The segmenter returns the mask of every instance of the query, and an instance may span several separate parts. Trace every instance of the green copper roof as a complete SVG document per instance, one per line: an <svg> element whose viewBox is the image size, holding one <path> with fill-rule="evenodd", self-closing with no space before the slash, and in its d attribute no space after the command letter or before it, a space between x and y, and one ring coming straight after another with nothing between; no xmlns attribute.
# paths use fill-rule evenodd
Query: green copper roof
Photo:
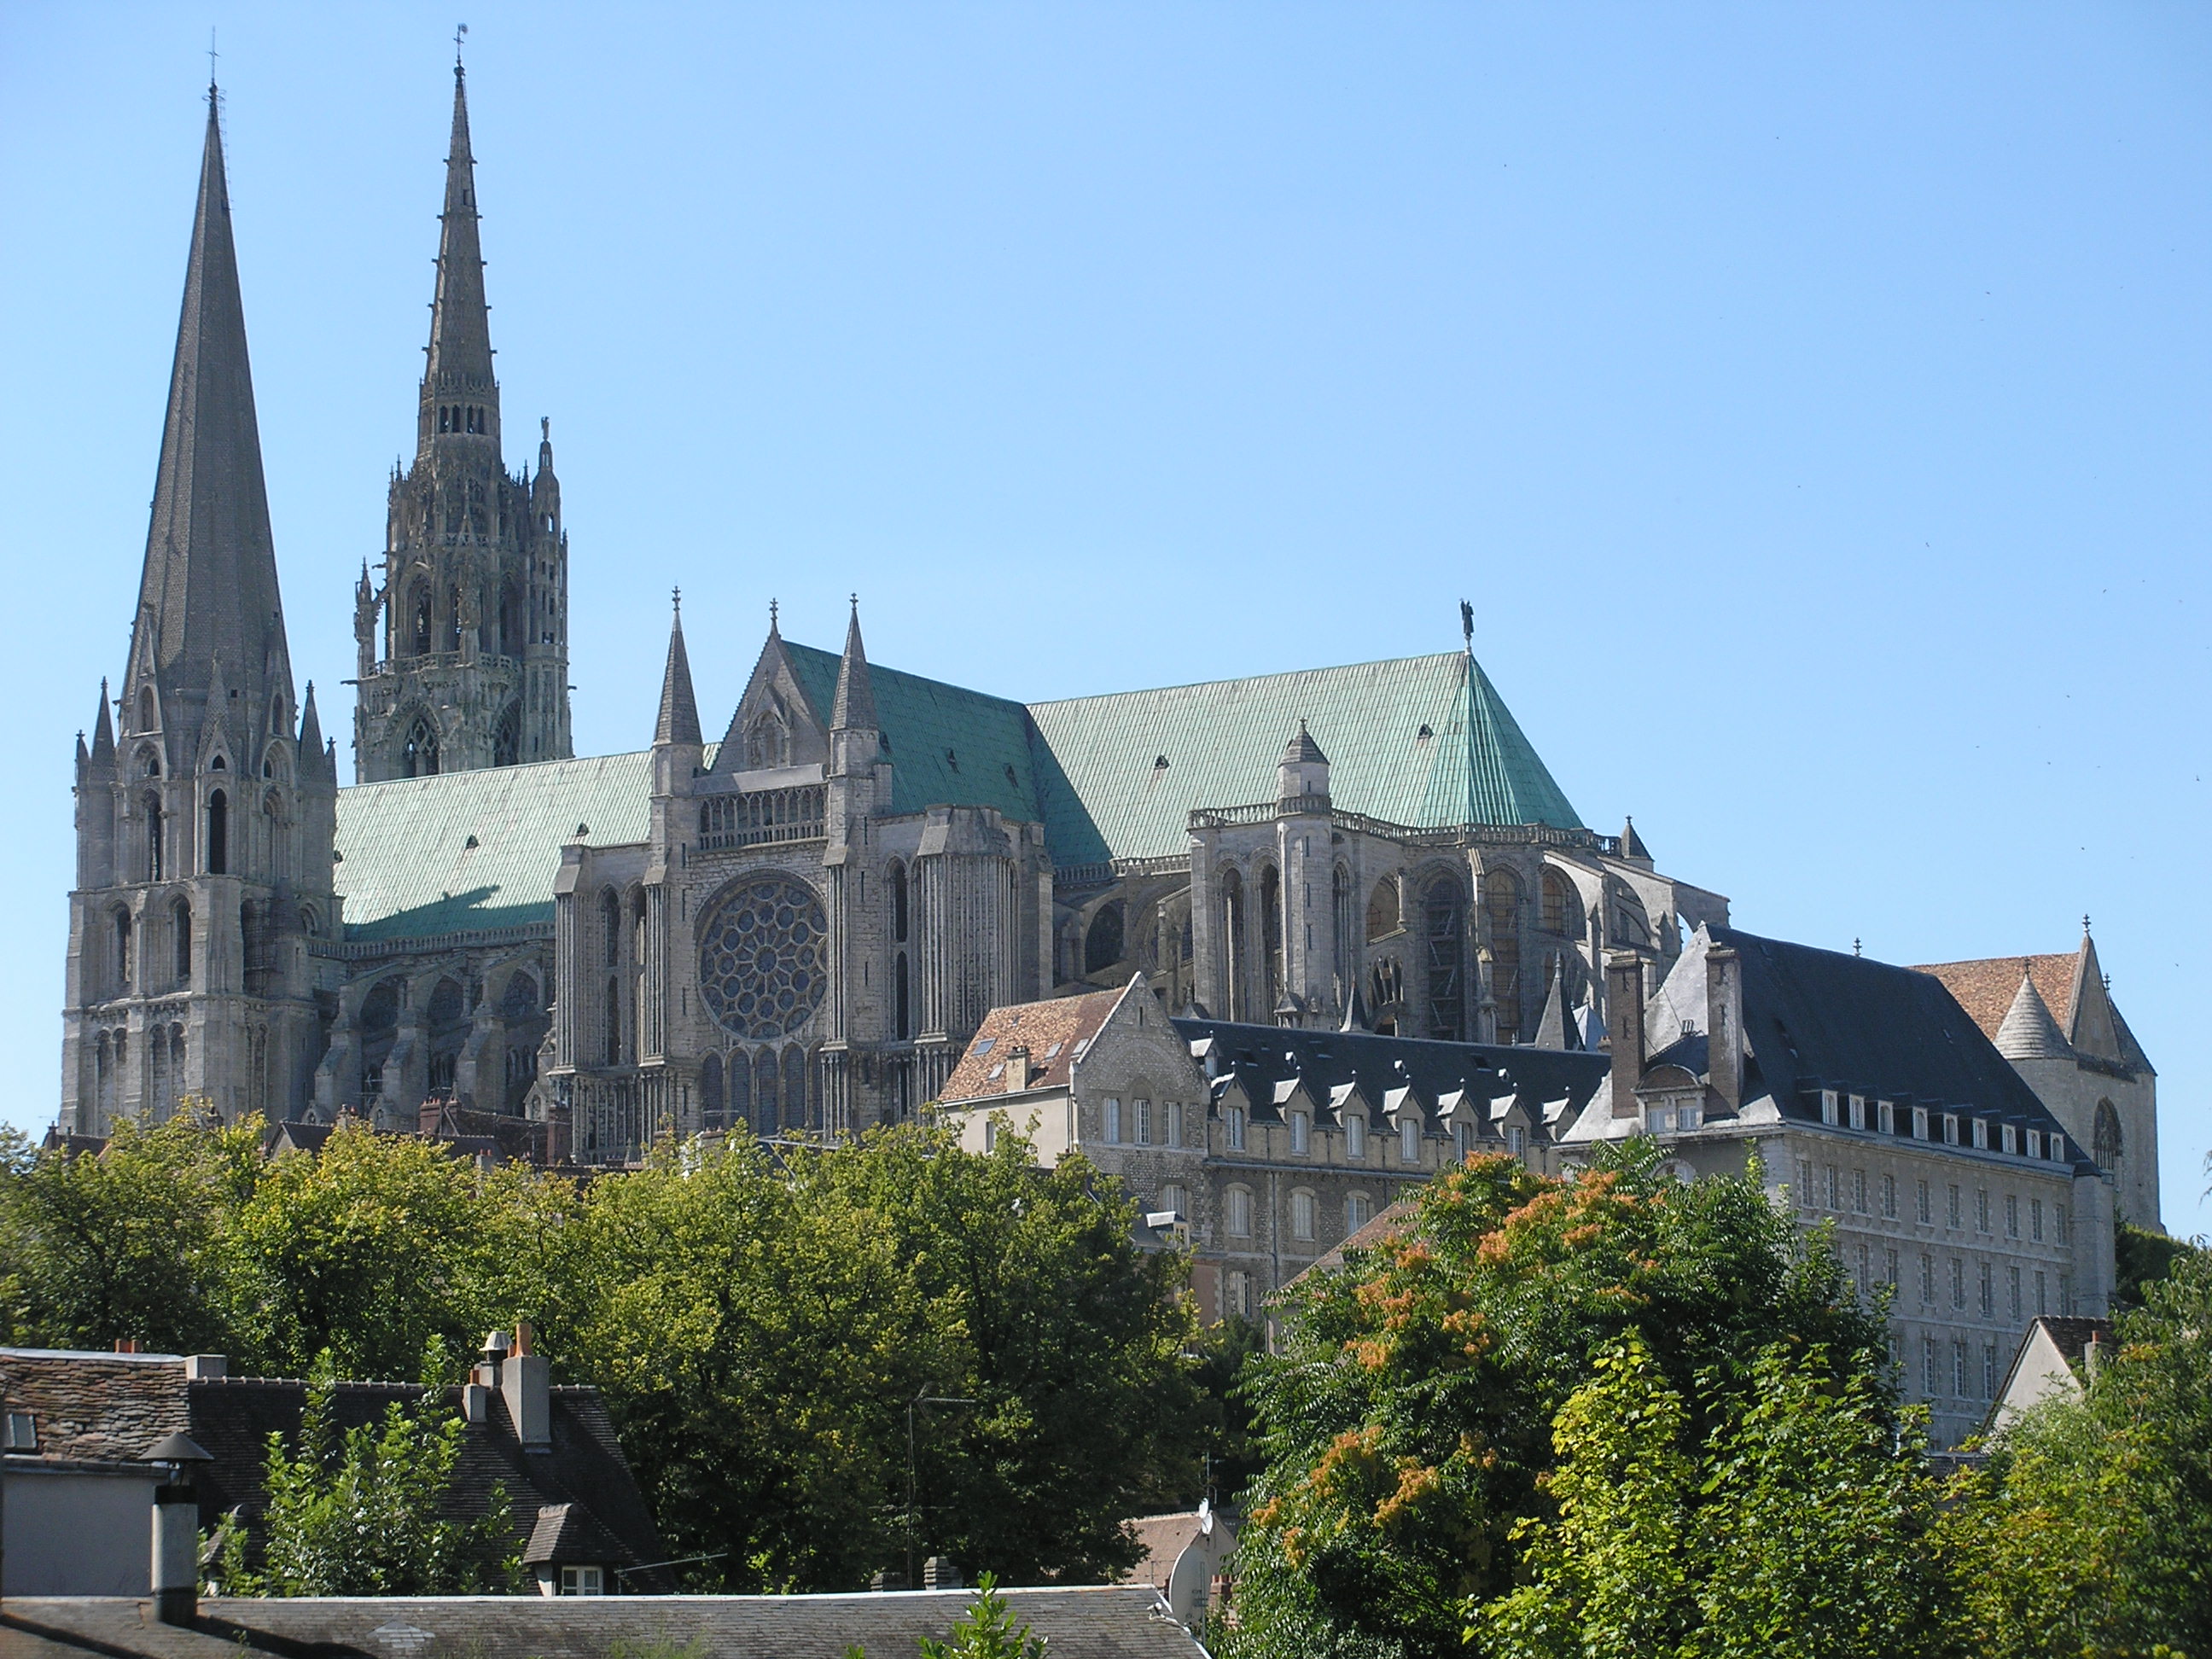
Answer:
<svg viewBox="0 0 2212 1659"><path fill-rule="evenodd" d="M648 750L605 757L541 763L354 786L338 792L335 886L343 898L348 939L371 940L509 927L553 920L552 889L562 847L587 824L586 841L600 845L641 842L647 836L651 773Z"/></svg>
<svg viewBox="0 0 2212 1659"><path fill-rule="evenodd" d="M1280 756L1302 720L1330 761L1331 799L1337 808L1419 828L1472 823L1581 827L1579 819L1477 664L1462 652L1036 704L1030 710L1053 761L1043 804L1049 846L1058 865L1182 853L1191 810L1255 803L1273 798Z"/></svg>
<svg viewBox="0 0 2212 1659"><path fill-rule="evenodd" d="M1464 653L1449 653L1026 705L872 665L873 693L892 768L894 811L915 811L933 805L988 805L1017 820L1043 823L1056 866L1184 853L1191 810L1247 805L1273 799L1281 752L1302 720L1331 761L1331 797L1337 808L1419 828L1473 823L1580 827L1580 821L1480 667ZM641 842L648 833L648 751L356 786L339 793L337 880L351 939L418 937L550 921L560 847L579 834L594 846ZM840 660L837 654L784 641L794 672L817 717L827 724Z"/></svg>

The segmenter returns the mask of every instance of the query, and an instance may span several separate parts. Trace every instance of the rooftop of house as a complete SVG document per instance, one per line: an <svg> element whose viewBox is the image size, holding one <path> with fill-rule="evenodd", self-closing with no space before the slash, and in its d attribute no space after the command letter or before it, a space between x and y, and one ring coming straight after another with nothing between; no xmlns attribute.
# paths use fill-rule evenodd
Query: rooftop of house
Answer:
<svg viewBox="0 0 2212 1659"><path fill-rule="evenodd" d="M1283 747L1303 719L1330 758L1331 797L1337 808L1419 829L1474 823L1581 829L1580 820L1477 661L1463 651L1025 705L872 663L870 673L897 813L937 805L986 806L1045 827L1048 851L1059 868L1186 853L1190 811L1272 800ZM605 847L640 842L648 835L649 750L354 785L339 792L335 884L343 900L348 939L374 940L550 924L560 847L574 840ZM777 639L816 720L826 728L834 702L839 654Z"/></svg>
<svg viewBox="0 0 2212 1659"><path fill-rule="evenodd" d="M2078 946L2069 952L1966 960L1923 965L1917 970L1939 978L1984 1034L1998 1040L2019 1000L2023 980L2033 988L2066 1048L2140 1072L2153 1069L2106 988L2093 941L2086 933Z"/></svg>
<svg viewBox="0 0 2212 1659"><path fill-rule="evenodd" d="M457 1653L479 1659L604 1659L611 1652L713 1654L715 1659L844 1659L856 1645L873 1659L907 1659L926 1638L942 1641L973 1602L972 1590L825 1595L203 1599L193 1628L156 1623L145 1602L123 1598L10 1598L0 1631L0 1659L237 1659L240 1651L348 1656L352 1659L430 1659ZM1046 1640L1054 1659L1204 1659L1204 1651L1170 1615L1149 1583L1019 1589L1005 1591L1015 1620Z"/></svg>
<svg viewBox="0 0 2212 1659"><path fill-rule="evenodd" d="M1006 1066L1009 1056L1018 1046L1030 1049L1030 1088L1067 1087L1074 1061L1102 1029L1127 988L1122 988L996 1008L989 1012L939 1093L943 1102L960 1102L1006 1092Z"/></svg>

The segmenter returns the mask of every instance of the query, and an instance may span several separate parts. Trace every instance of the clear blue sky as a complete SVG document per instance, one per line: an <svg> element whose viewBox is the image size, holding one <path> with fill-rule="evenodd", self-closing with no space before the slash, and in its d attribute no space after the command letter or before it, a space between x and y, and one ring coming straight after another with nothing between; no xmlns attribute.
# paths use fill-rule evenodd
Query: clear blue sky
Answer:
<svg viewBox="0 0 2212 1659"><path fill-rule="evenodd" d="M1447 649L1471 597L1485 664L1589 823L1634 816L1666 869L1731 895L1741 927L1901 962L2070 949L2088 912L2118 1001L2161 1071L2166 1220L2196 1231L2212 1122L2207 531L2212 11L2183 5L1174 5L469 6L471 109L512 461L550 414L572 537L578 749L634 748L649 738L670 585L680 582L707 721L726 720L777 595L793 636L832 646L854 589L878 660L1025 699ZM0 13L5 399L0 399L3 825L16 893L0 943L0 1042L14 1121L50 1121L56 1092L73 736L122 662L146 524L197 166L208 23L218 24L235 218L294 662L347 730L350 581L380 544L386 469L411 437L447 126L453 8L22 3Z"/></svg>

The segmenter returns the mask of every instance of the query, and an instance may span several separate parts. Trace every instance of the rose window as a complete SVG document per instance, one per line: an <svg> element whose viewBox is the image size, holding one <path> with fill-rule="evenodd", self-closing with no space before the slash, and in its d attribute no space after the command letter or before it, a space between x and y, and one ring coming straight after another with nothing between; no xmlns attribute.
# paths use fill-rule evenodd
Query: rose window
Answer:
<svg viewBox="0 0 2212 1659"><path fill-rule="evenodd" d="M711 910L702 928L700 980L702 998L719 1024L741 1037L763 1040L781 1036L804 1024L823 1001L826 976L826 929L821 902L807 886L782 877L766 877L740 883L726 891Z"/></svg>

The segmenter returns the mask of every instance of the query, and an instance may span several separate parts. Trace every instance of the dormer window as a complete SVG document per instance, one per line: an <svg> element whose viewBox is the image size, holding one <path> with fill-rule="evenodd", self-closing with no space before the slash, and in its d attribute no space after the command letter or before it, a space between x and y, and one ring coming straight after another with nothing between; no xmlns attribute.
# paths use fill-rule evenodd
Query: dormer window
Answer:
<svg viewBox="0 0 2212 1659"><path fill-rule="evenodd" d="M1289 1115L1291 1138L1291 1151L1295 1155L1304 1155L1309 1152L1310 1138L1310 1115L1304 1111L1294 1111Z"/></svg>
<svg viewBox="0 0 2212 1659"><path fill-rule="evenodd" d="M605 1593L604 1568L597 1565L563 1565L561 1569L561 1594L564 1595L601 1595Z"/></svg>
<svg viewBox="0 0 2212 1659"><path fill-rule="evenodd" d="M1416 1117L1409 1114L1399 1124L1401 1162L1409 1165L1418 1164L1420 1161L1421 1126Z"/></svg>
<svg viewBox="0 0 2212 1659"><path fill-rule="evenodd" d="M1820 1096L1820 1108L1821 1120L1824 1125L1833 1127L1838 1125L1839 1121L1839 1098L1837 1091L1823 1090Z"/></svg>
<svg viewBox="0 0 2212 1659"><path fill-rule="evenodd" d="M1363 1114L1351 1113L1346 1115L1345 1121L1346 1155L1348 1158L1361 1159L1365 1157L1366 1121Z"/></svg>

